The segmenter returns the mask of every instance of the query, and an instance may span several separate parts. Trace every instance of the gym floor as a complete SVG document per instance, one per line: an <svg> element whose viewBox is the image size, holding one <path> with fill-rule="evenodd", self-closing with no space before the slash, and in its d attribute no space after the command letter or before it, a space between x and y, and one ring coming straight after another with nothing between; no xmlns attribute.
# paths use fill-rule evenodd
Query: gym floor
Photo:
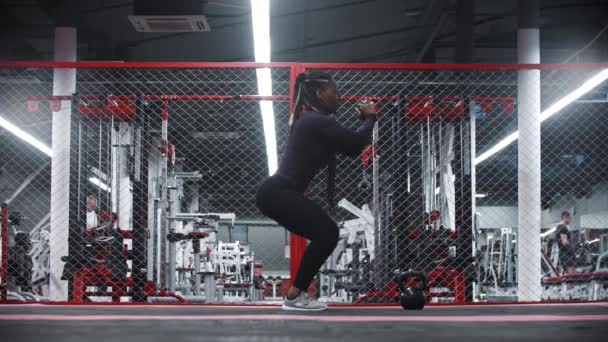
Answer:
<svg viewBox="0 0 608 342"><path fill-rule="evenodd" d="M47 305L41 304L0 306L0 335L3 341L34 341L38 342L103 341L147 342L158 341L371 341L375 338L392 341L419 340L470 341L508 340L529 341L597 341L608 336L608 303L578 304L487 305L481 306L427 306L423 311L405 311L400 307L331 307L328 311L316 313L285 312L276 306L259 306L131 305Z"/></svg>

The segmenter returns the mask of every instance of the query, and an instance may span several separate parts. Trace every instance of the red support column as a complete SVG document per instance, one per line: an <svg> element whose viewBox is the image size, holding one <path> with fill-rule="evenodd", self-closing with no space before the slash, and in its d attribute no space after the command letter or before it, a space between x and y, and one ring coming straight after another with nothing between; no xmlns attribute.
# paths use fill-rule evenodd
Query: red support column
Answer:
<svg viewBox="0 0 608 342"><path fill-rule="evenodd" d="M453 280L454 298L455 296L454 303L457 304L461 304L466 302L466 291L465 293L466 288L465 279L463 273L460 271L456 271L454 272L453 273Z"/></svg>
<svg viewBox="0 0 608 342"><path fill-rule="evenodd" d="M299 264L307 244L306 240L304 238L293 233L290 233L290 275L293 282L295 279L296 273L299 268ZM295 90L295 81L298 74L304 71L300 64L291 67L290 70L289 103L290 112L293 111L293 107L294 105L293 101Z"/></svg>
<svg viewBox="0 0 608 342"><path fill-rule="evenodd" d="M84 268L82 268L75 272L73 276L73 288L71 301L77 303L83 303L86 295L85 293L86 289L86 280L85 282L86 277L85 273L87 273Z"/></svg>

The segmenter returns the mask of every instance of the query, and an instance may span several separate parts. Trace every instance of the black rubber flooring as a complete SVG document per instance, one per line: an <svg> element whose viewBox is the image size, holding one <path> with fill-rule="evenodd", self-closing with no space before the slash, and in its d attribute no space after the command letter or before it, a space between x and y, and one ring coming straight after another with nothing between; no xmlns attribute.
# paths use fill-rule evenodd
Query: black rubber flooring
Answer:
<svg viewBox="0 0 608 342"><path fill-rule="evenodd" d="M164 306L50 305L0 305L0 341L64 342L79 341L93 342L100 341L143 342L160 341L176 342L181 341L369 341L373 342L396 341L586 341L604 341L608 335L608 303L586 304L515 305L493 306L427 306L423 311L405 311L398 307L383 308L333 307L324 312L314 313L286 312L277 307Z"/></svg>

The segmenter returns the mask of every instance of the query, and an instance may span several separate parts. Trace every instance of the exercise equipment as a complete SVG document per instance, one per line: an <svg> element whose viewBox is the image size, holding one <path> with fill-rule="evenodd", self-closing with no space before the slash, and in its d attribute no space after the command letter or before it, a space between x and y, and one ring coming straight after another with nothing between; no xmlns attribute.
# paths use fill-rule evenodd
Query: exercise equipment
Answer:
<svg viewBox="0 0 608 342"><path fill-rule="evenodd" d="M330 261L321 272L322 288L325 295L333 298L343 289L347 290L346 298L356 302L393 302L398 293L393 278L395 270L416 268L429 275L433 284L449 287L449 291L438 290L437 300L465 301L466 297L462 266L473 262L466 252L457 254L456 251L470 251L470 204L468 200L470 192L470 159L465 149L470 139L469 126L465 118L465 102L461 98L439 97L434 99L415 95L422 89L408 87L398 96L385 96L377 99L384 113L374 127L372 143L361 154L362 180L357 183L364 201L363 205L356 197L341 200L339 206L358 218L339 222L342 229L341 240ZM366 187L370 170L372 174L372 188ZM438 94L446 90L440 85L436 85Z"/></svg>
<svg viewBox="0 0 608 342"><path fill-rule="evenodd" d="M278 276L274 277L270 276L265 279L268 284L271 285L272 289L272 295L269 299L274 299L279 300L283 298L277 296L277 286L280 286L283 282L283 278Z"/></svg>
<svg viewBox="0 0 608 342"><path fill-rule="evenodd" d="M329 259L324 269L320 271L320 278L322 295L337 301L352 301L369 289L372 262L374 258L374 215L366 203L360 209L346 199L341 199L337 205L357 218L339 222L340 232L340 239L335 251Z"/></svg>
<svg viewBox="0 0 608 342"><path fill-rule="evenodd" d="M8 252L9 260L8 265L9 289L15 289L19 292L32 292L32 260L30 254L32 243L29 234L18 230L13 237L13 244L9 248Z"/></svg>
<svg viewBox="0 0 608 342"><path fill-rule="evenodd" d="M1 251L2 261L0 277L1 281L0 286L2 293L1 300L38 301L37 297L31 293L32 289L32 260L30 254L32 243L29 234L18 229L22 221L26 219L18 210L9 210L8 204L2 204L2 210L0 216L2 227L0 234L2 241L2 246ZM9 237L12 233L12 239Z"/></svg>
<svg viewBox="0 0 608 342"><path fill-rule="evenodd" d="M559 249L554 236L546 236L546 247L541 252L545 272L542 281L543 289L541 297L544 300L559 300L571 301L604 300L608 298L608 252L602 252L601 246L594 248L596 242L601 241L601 236L592 241L589 240L589 231L585 230L576 231L579 238L572 241L578 241L575 245L576 273L565 273L559 264Z"/></svg>
<svg viewBox="0 0 608 342"><path fill-rule="evenodd" d="M498 229L492 229L486 228L482 229L479 238L479 261L477 264L477 272L479 276L479 290L482 295L484 300L499 301L513 301L517 299L517 272L516 268L517 252L517 235L514 229L509 227L505 227Z"/></svg>
<svg viewBox="0 0 608 342"><path fill-rule="evenodd" d="M424 273L415 271L409 271L398 274L395 280L400 290L399 297L399 301L402 307L406 310L423 310L426 301L425 292L427 288L428 281ZM413 282L418 282L417 286L408 285Z"/></svg>
<svg viewBox="0 0 608 342"><path fill-rule="evenodd" d="M28 302L37 302L41 300L40 293L36 294L37 290L33 285L33 274L34 264L32 255L32 247L36 241L32 240L32 235L19 229L22 223L27 217L21 215L18 210L9 210L9 206L3 203L1 215L2 229L0 235L2 239L2 272L0 272L2 297L1 295L1 300L14 300ZM34 227L33 231L39 228Z"/></svg>

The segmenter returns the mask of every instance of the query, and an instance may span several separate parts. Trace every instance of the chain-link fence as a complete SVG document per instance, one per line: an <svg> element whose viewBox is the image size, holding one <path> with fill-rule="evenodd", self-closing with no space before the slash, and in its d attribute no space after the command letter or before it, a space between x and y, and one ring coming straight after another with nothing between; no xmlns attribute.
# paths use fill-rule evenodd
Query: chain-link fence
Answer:
<svg viewBox="0 0 608 342"><path fill-rule="evenodd" d="M76 301L130 298L137 300L148 298L201 301L262 300L265 287L262 277L289 277L289 264L285 254L287 241L285 229L262 217L255 205L256 188L269 174L270 166L266 148L270 134L281 149L286 139L286 120L289 109L290 68L271 68L272 94L259 97L256 68L209 67L160 69L126 68L78 68L74 94L53 97L53 69L35 68L9 68L3 69L3 163L3 195L13 193L8 199L11 214L24 216L21 221L11 219L11 248L21 246L21 236L29 241L10 255L9 279L28 279L9 285L13 297L32 292L46 298ZM63 181L51 185L51 124L66 127L68 135L54 140L65 148L64 161L69 161L52 174ZM270 101L277 123L272 131L266 132L261 105L262 101ZM59 196L53 203L52 197L67 188L68 198ZM21 267L23 258L34 261L35 265ZM65 210L64 215L57 214L53 225L53 210ZM69 114L62 121L57 115L66 109ZM212 296L207 296L209 286L215 289Z"/></svg>
<svg viewBox="0 0 608 342"><path fill-rule="evenodd" d="M253 302L278 299L287 287L299 250L290 246L289 232L261 215L255 204L256 189L274 169L287 140L287 122L296 70L324 69L336 79L343 104L335 118L343 125L354 129L358 126L354 108L363 96L375 100L379 115L373 143L357 158L337 157L335 220L341 224L341 242L313 282L318 296L328 302L394 302L398 293L395 275L411 268L425 273L430 283L426 295L430 302L574 300L607 299L608 197L606 129L608 104L605 66L544 66L540 72L539 147L518 151L522 105L538 99L529 84L521 84L519 73L532 72L523 66L463 66L313 65L283 64L270 68L272 93L259 96L260 77L255 65L234 64L164 65L108 64L95 66L76 63L75 93L52 96L59 72L67 70L6 63L0 71L0 142L3 153L0 178L0 193L8 206L3 260L8 260L8 276L1 275L11 298L65 300ZM539 197L528 200L530 176L523 171L537 164L523 165L517 160L532 160L537 150ZM325 177L323 171L309 187L309 197L324 205ZM523 232L538 239L517 239Z"/></svg>
<svg viewBox="0 0 608 342"><path fill-rule="evenodd" d="M344 238L322 273L328 290L326 294L334 300L362 302L390 302L396 298L395 274L412 268L424 272L430 279L426 298L433 302L506 301L526 300L526 292L535 292L537 300L606 300L606 227L608 220L605 209L606 151L601 132L608 126L604 112L608 109L606 74L601 68L578 70L543 70L540 76L540 111L536 113L541 125L539 140L539 207L521 195L522 165L518 165L518 114L522 100L538 100L533 91L517 94L526 84L518 83L519 70L416 71L408 70L370 70L347 66L334 69L317 66L333 74L345 99L355 96L371 96L379 102L378 139L375 143L377 172L364 160L339 159L338 194L343 204L337 218L345 227ZM540 246L527 240L518 242L518 222L539 237ZM355 129L357 123L351 107L345 106L338 120ZM374 184L374 192L367 188L368 181ZM517 259L522 250L526 254L524 260ZM534 224L534 211L538 214L538 224Z"/></svg>

